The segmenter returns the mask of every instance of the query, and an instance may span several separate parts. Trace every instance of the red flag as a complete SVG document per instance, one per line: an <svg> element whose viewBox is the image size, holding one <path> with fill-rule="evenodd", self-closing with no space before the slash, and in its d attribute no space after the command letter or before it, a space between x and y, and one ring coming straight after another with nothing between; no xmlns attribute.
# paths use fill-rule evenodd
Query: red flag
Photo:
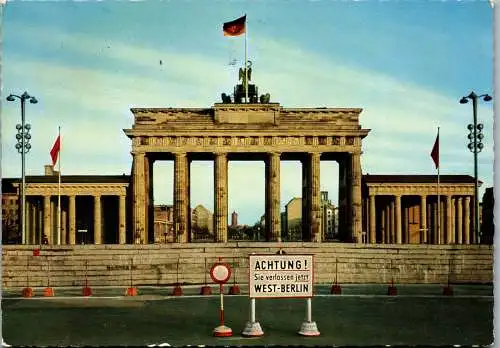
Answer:
<svg viewBox="0 0 500 348"><path fill-rule="evenodd" d="M57 161L60 149L60 135L59 135L56 140L50 152L50 155L52 159L53 166L55 166L55 165Z"/></svg>
<svg viewBox="0 0 500 348"><path fill-rule="evenodd" d="M434 144L434 145L430 154L435 164L437 170L439 167L439 131Z"/></svg>
<svg viewBox="0 0 500 348"><path fill-rule="evenodd" d="M238 36L245 33L246 31L246 15L243 16L230 22L227 22L223 24L223 30L224 36Z"/></svg>

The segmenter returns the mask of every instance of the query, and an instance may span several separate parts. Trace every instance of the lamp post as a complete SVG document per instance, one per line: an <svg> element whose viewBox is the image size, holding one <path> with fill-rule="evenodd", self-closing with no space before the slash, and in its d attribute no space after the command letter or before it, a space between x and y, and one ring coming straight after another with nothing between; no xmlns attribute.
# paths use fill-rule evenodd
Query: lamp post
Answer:
<svg viewBox="0 0 500 348"><path fill-rule="evenodd" d="M477 124L477 103L479 98L483 98L483 101L488 102L492 100L492 97L487 94L477 95L473 91L467 96L465 96L460 99L460 104L466 104L471 98L473 107L473 124L468 124L467 128L470 132L468 136L469 141L468 148L474 155L474 188L475 192L474 197L474 208L475 212L474 219L474 231L476 238L476 243L480 244L479 208L478 185L478 154L483 148L482 140L484 136L481 131L484 127L482 123Z"/></svg>
<svg viewBox="0 0 500 348"><path fill-rule="evenodd" d="M25 155L32 148L28 141L32 138L29 132L31 128L30 124L25 124L25 103L28 99L32 104L36 104L38 101L34 96L30 96L26 91L20 96L11 94L5 99L8 101L15 101L17 97L21 103L21 124L17 124L16 128L18 132L16 135L17 143L15 146L17 150L21 155L22 164L21 169L22 178L21 195L21 230L22 244L26 244L26 225L25 202Z"/></svg>

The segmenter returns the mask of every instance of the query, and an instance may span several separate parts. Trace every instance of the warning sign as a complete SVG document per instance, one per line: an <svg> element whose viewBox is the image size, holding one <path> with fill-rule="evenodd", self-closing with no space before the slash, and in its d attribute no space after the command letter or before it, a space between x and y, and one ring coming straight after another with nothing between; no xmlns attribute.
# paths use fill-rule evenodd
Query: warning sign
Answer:
<svg viewBox="0 0 500 348"><path fill-rule="evenodd" d="M261 298L296 297L313 297L313 255L249 255L249 298Z"/></svg>

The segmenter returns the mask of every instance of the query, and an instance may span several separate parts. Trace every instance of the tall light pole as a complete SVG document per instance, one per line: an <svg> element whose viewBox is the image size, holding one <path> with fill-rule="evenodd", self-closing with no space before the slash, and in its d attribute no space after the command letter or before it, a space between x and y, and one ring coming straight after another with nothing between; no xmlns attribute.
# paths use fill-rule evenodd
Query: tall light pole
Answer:
<svg viewBox="0 0 500 348"><path fill-rule="evenodd" d="M483 101L488 102L492 100L492 97L487 94L477 95L473 91L467 96L465 96L460 99L460 104L466 104L471 98L473 107L473 124L469 124L467 127L470 132L468 136L469 141L468 148L474 155L474 187L475 191L474 198L474 208L475 212L474 219L474 231L476 238L476 243L480 243L479 205L478 188L478 154L483 148L482 140L484 136L482 133L483 124L477 124L477 103L479 98L483 98Z"/></svg>
<svg viewBox="0 0 500 348"><path fill-rule="evenodd" d="M11 94L7 97L7 101L14 101L19 98L21 105L21 124L17 124L16 128L18 132L16 135L17 143L15 146L18 151L21 155L22 164L21 169L22 178L21 193L21 230L22 244L26 244L26 225L25 202L25 155L32 148L28 141L32 138L29 132L31 128L30 124L25 124L25 103L28 99L32 104L36 104L38 101L34 96L30 96L26 91L20 96Z"/></svg>

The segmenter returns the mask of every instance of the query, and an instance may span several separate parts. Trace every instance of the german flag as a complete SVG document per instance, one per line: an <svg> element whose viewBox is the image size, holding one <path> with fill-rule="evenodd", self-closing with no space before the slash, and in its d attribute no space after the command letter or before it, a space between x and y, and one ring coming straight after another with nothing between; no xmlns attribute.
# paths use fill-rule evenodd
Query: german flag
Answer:
<svg viewBox="0 0 500 348"><path fill-rule="evenodd" d="M224 36L238 36L245 33L246 31L246 15L243 16L230 22L227 22L223 24L223 30Z"/></svg>

